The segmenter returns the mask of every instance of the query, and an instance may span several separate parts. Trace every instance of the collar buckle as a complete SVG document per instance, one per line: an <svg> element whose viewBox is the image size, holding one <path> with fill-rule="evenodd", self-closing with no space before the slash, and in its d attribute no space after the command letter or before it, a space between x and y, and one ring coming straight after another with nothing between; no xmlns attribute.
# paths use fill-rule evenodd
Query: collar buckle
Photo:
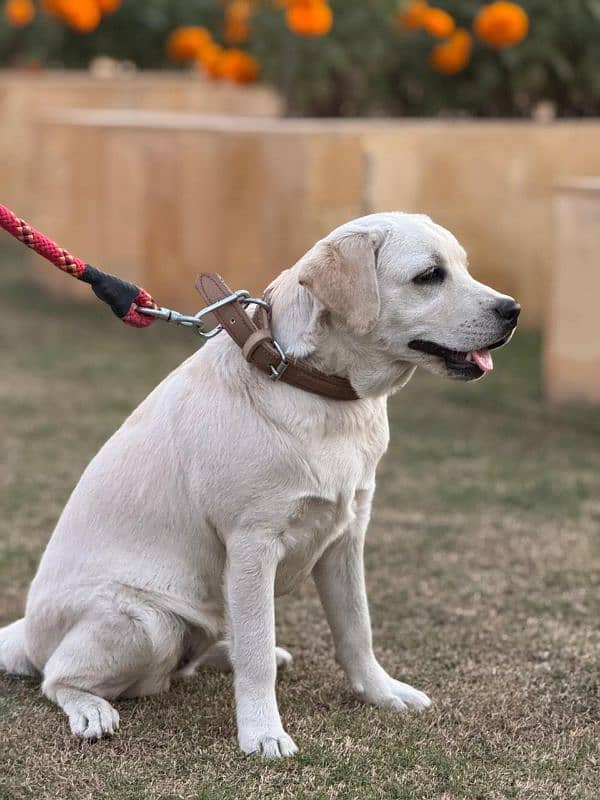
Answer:
<svg viewBox="0 0 600 800"><path fill-rule="evenodd" d="M272 342L280 357L280 363L276 367L270 364L270 379L276 382L279 381L289 366L289 362L286 358L285 353L277 341L273 338Z"/></svg>

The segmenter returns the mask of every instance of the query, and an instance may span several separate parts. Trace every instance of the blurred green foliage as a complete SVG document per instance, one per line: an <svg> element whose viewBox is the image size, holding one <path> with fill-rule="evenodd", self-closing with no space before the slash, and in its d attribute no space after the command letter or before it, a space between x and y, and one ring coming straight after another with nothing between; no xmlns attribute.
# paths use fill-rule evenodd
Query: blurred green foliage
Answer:
<svg viewBox="0 0 600 800"><path fill-rule="evenodd" d="M255 49L263 63L266 76L284 91L292 113L341 116L372 114L529 117L543 100L551 103L557 116L592 116L600 114L600 0L522 0L520 4L530 16L530 34L521 44L498 52L476 39L469 67L455 76L439 75L429 64L429 53L438 41L424 32L403 31L389 22L398 8L406 5L393 0L330 0L336 20L332 34L325 40L300 39L286 31L283 17L265 9L255 22ZM478 0L441 0L430 3L451 13L458 26L471 30L477 11L485 4Z"/></svg>
<svg viewBox="0 0 600 800"><path fill-rule="evenodd" d="M166 39L170 31L181 25L205 25L217 33L222 28L223 6L218 0L123 0L122 5L114 14L106 16L95 31L86 35L73 30L60 20L38 12L33 23L25 28L17 29L10 26L2 16L0 20L0 62L2 66L38 64L47 67L86 68L95 56L108 56L121 61L131 61L140 68L173 68L165 52Z"/></svg>
<svg viewBox="0 0 600 800"><path fill-rule="evenodd" d="M600 0L523 0L519 3L530 17L530 33L521 44L499 52L475 40L472 59L466 70L455 76L442 76L427 68L427 53L431 39L424 34L409 36L392 70L397 108L401 113L416 114L462 113L478 116L529 116L541 101L550 101L558 116L592 116L600 114ZM472 0L441 0L438 5L451 13L459 25L471 30L474 17L483 3Z"/></svg>
<svg viewBox="0 0 600 800"><path fill-rule="evenodd" d="M392 115L530 116L542 101L549 102L558 116L590 116L600 114L600 0L521 0L530 18L530 33L523 43L499 52L475 40L471 61L465 70L453 76L440 75L429 65L429 53L438 40L423 32L404 31L392 22L395 13L407 4L401 0L329 0L336 19L331 34L322 38L298 38L286 28L284 13L271 2L261 2L252 24L252 34L245 47L261 59L264 79L284 92L290 114L325 116ZM4 20L0 25L0 63L4 66L37 62L44 66L85 67L98 54L131 61L141 68L172 67L165 56L165 42L169 32L178 25L197 24L208 26L218 40L222 40L224 4L218 0L124 0L121 10L104 19L97 30L84 36L39 13L33 24L24 29L11 29ZM430 3L450 12L459 26L471 30L474 17L483 3L478 0L441 0Z"/></svg>

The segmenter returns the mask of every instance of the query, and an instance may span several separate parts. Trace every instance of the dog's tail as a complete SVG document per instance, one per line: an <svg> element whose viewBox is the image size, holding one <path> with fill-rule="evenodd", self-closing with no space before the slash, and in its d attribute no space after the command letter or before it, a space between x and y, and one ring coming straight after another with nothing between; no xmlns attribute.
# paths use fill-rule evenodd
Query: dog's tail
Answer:
<svg viewBox="0 0 600 800"><path fill-rule="evenodd" d="M25 620L21 619L5 627L0 629L0 671L8 674L33 677L39 674L27 656L25 646Z"/></svg>

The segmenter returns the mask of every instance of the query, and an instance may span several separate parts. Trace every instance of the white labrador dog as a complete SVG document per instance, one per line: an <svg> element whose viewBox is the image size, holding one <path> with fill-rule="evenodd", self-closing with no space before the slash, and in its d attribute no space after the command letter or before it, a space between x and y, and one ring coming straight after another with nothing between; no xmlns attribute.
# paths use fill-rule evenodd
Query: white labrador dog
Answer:
<svg viewBox="0 0 600 800"><path fill-rule="evenodd" d="M465 251L451 234L421 214L381 213L355 220L335 230L267 288L275 336L289 354L304 359L323 372L348 377L361 399L348 402L330 400L271 380L249 364L224 332L171 373L128 418L88 466L64 509L30 589L25 617L0 631L0 667L11 673L43 676L42 691L67 713L73 734L91 739L114 733L120 720L110 701L119 697L143 696L167 690L172 678L206 664L234 671L239 744L244 752L274 757L292 755L298 749L282 725L275 695L276 668L292 658L275 645L274 598L313 574L334 639L336 656L355 692L364 702L401 711L425 709L431 703L425 694L389 676L374 656L363 569L363 547L375 484L375 469L388 444L386 396L405 385L417 367L464 380L475 380L493 367L489 350L509 341L520 310L515 301L474 280L468 273ZM343 269L331 273L328 266L333 248Z"/></svg>

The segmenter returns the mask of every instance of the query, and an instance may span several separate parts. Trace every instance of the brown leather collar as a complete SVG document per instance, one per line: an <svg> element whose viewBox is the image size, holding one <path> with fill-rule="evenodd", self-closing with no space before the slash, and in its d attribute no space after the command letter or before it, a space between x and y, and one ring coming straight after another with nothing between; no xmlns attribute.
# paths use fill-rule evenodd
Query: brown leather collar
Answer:
<svg viewBox="0 0 600 800"><path fill-rule="evenodd" d="M348 379L329 375L313 369L301 361L285 355L274 339L270 327L270 310L259 304L253 318L247 313L240 299L233 297L230 303L223 305L213 312L217 320L241 349L245 359L266 374L273 380L287 383L300 389L332 399L348 401L359 398ZM197 277L196 288L209 306L233 294L218 273L202 273Z"/></svg>

